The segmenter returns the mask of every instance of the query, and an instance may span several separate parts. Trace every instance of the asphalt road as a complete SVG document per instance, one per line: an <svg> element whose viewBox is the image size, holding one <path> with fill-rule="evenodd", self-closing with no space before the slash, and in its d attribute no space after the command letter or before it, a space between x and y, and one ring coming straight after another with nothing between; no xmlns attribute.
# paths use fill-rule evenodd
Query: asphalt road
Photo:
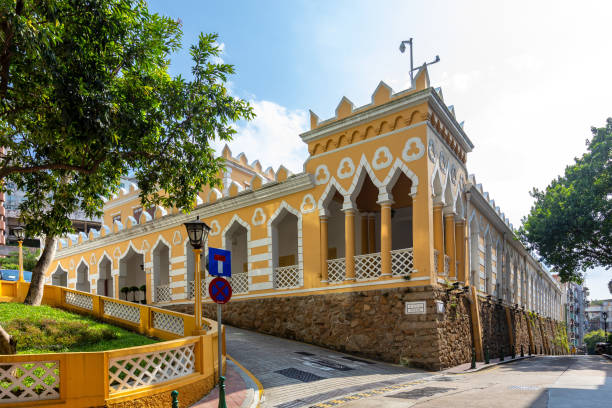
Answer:
<svg viewBox="0 0 612 408"><path fill-rule="evenodd" d="M380 407L393 408L397 407L440 408L444 407L495 408L569 408L612 407L612 362L601 356L549 356L533 358L498 366L472 374L438 376L412 387L360 399L342 404L341 407L352 408Z"/></svg>

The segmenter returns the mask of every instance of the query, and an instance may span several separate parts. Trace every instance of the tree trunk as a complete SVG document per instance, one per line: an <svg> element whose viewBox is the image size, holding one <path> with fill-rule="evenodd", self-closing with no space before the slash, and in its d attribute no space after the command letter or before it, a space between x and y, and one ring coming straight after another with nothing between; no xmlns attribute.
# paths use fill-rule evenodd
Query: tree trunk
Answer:
<svg viewBox="0 0 612 408"><path fill-rule="evenodd" d="M40 305L43 297L44 286L45 278L44 274L52 260L55 254L57 238L47 236L45 239L45 244L44 249L34 268L33 268L31 281L27 295L25 299L24 304L32 305L36 306Z"/></svg>
<svg viewBox="0 0 612 408"><path fill-rule="evenodd" d="M16 343L15 339L11 336L0 326L0 355L16 354Z"/></svg>

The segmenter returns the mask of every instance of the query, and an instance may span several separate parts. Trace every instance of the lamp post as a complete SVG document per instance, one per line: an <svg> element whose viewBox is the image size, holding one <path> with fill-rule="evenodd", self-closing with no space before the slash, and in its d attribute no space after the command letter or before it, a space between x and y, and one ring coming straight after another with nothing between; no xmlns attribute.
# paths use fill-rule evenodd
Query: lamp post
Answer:
<svg viewBox="0 0 612 408"><path fill-rule="evenodd" d="M194 335L198 335L202 334L202 299L201 288L200 263L200 259L201 253L206 241L210 228L207 224L199 220L199 215L195 221L184 223L191 246L192 246L195 257L195 271L194 275L195 283L195 297L194 308L195 326Z"/></svg>
<svg viewBox="0 0 612 408"><path fill-rule="evenodd" d="M607 316L607 312L603 311L605 312L602 312L602 317L604 321L604 328L605 336L605 340L607 343Z"/></svg>
<svg viewBox="0 0 612 408"><path fill-rule="evenodd" d="M25 236L25 230L23 227L19 226L15 228L14 227L13 231L18 241L19 249L19 282L24 282L23 273L23 251L22 246Z"/></svg>

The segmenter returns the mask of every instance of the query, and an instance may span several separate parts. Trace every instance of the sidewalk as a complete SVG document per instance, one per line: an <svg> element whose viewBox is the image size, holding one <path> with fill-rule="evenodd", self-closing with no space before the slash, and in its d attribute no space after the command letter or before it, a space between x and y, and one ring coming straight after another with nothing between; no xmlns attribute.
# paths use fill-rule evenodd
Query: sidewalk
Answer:
<svg viewBox="0 0 612 408"><path fill-rule="evenodd" d="M226 402L227 408L254 408L258 405L260 397L260 392L257 385L249 376L249 375L234 362L228 358L227 363L225 386ZM194 408L218 408L219 387L215 385L215 388L205 397L190 407Z"/></svg>
<svg viewBox="0 0 612 408"><path fill-rule="evenodd" d="M517 356L513 359L509 356L505 357L503 361L497 358L490 359L489 365L482 362L476 362L476 368L471 370L471 363L466 363L441 371L442 374L459 374L470 373L479 371L502 364L504 364L519 361L537 356L535 355L531 356L525 356L523 357Z"/></svg>

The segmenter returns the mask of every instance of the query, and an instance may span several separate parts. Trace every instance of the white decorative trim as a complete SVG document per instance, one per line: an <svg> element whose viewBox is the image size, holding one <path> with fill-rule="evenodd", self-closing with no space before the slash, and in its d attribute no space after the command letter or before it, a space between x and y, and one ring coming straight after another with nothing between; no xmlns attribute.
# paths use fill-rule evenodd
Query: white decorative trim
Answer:
<svg viewBox="0 0 612 408"><path fill-rule="evenodd" d="M304 195L302 202L300 206L300 210L302 214L306 214L314 211L317 207L314 197L311 193L307 193L309 194ZM308 206L311 208L306 208Z"/></svg>
<svg viewBox="0 0 612 408"><path fill-rule="evenodd" d="M166 241L164 237L160 234L154 244L152 248L153 248L152 252L156 251L158 246L161 244L163 244L171 250L172 247L171 244ZM176 258L170 258L169 260L171 264L173 260L174 259ZM184 256L181 258L185 258Z"/></svg>
<svg viewBox="0 0 612 408"><path fill-rule="evenodd" d="M220 225L218 221L217 220L213 220L211 223L210 228L211 226L211 230L209 233L210 236L214 236L218 235L221 231Z"/></svg>
<svg viewBox="0 0 612 408"><path fill-rule="evenodd" d="M251 228L250 224L243 220L236 213L230 221L223 230L222 235L222 248L228 250L232 249L227 247L226 237L228 232L236 222L241 225L247 230L247 274L250 273L251 267L251 260L250 262L251 256L248 249L251 238Z"/></svg>
<svg viewBox="0 0 612 408"><path fill-rule="evenodd" d="M385 178L382 183L382 188L379 189L379 201L385 201L392 199L391 192L397 180L402 173L408 177L412 182L410 195L414 198L417 194L419 181L418 177L405 163L398 159L396 159L392 167Z"/></svg>
<svg viewBox="0 0 612 408"><path fill-rule="evenodd" d="M169 272L169 276L178 276L185 275L186 273L186 268L181 268L177 269L171 269ZM184 281L182 281L183 283L184 286Z"/></svg>
<svg viewBox="0 0 612 408"><path fill-rule="evenodd" d="M320 198L318 202L318 208L320 216L324 216L327 215L326 208L336 192L340 193L343 197L347 195L347 193L337 181L334 177L331 177L327 186ZM334 191L331 191L333 187Z"/></svg>
<svg viewBox="0 0 612 408"><path fill-rule="evenodd" d="M273 289L273 282L263 282L259 283L249 283L250 288L248 288L252 291L262 290Z"/></svg>
<svg viewBox="0 0 612 408"><path fill-rule="evenodd" d="M254 269L249 272L250 276L258 276L271 275L273 271L273 268L271 267L264 267L266 268L262 268Z"/></svg>
<svg viewBox="0 0 612 408"><path fill-rule="evenodd" d="M354 174L355 170L355 166L351 158L349 157L344 157L339 163L337 170L337 175L339 179L343 179L351 177Z"/></svg>
<svg viewBox="0 0 612 408"><path fill-rule="evenodd" d="M75 268L75 263L73 259L71 259L69 263L69 270L74 270Z"/></svg>
<svg viewBox="0 0 612 408"><path fill-rule="evenodd" d="M343 210L351 208L356 208L356 204L355 202L365 181L366 175L368 176L374 185L380 189L382 184L376 176L365 156L366 155L362 155L356 174L345 196L345 202L343 206Z"/></svg>
<svg viewBox="0 0 612 408"><path fill-rule="evenodd" d="M271 245L272 242L270 237L266 237L268 238L262 238L257 240L249 241L248 246L249 249L255 248L268 245Z"/></svg>
<svg viewBox="0 0 612 408"><path fill-rule="evenodd" d="M393 161L393 157L388 147L386 146L380 146L375 152L372 159L372 167L376 170L380 170L390 166ZM380 162L381 156L385 157L384 161Z"/></svg>
<svg viewBox="0 0 612 408"><path fill-rule="evenodd" d="M259 208L256 208L254 212L251 220L253 225L258 226L264 224L266 221L266 216L262 208L258 207Z"/></svg>
<svg viewBox="0 0 612 408"><path fill-rule="evenodd" d="M96 263L96 258L95 253L92 253L90 257L90 265L95 265Z"/></svg>
<svg viewBox="0 0 612 408"><path fill-rule="evenodd" d="M175 245L180 245L183 241L180 231L176 230L173 235L173 238L172 243Z"/></svg>
<svg viewBox="0 0 612 408"><path fill-rule="evenodd" d="M424 155L425 151L425 147L423 143L419 137L412 137L406 141L403 151L401 156L404 161L409 162L420 159ZM414 145L419 151L415 153L409 153Z"/></svg>
<svg viewBox="0 0 612 408"><path fill-rule="evenodd" d="M328 182L330 178L330 173L327 166L328 165L322 164L315 169L314 176L314 182L316 185L320 185L324 184Z"/></svg>
<svg viewBox="0 0 612 408"><path fill-rule="evenodd" d="M302 238L303 240L302 231L302 213L292 207L283 200L277 209L270 218L267 225L268 237L273 237L272 230L272 225L277 218L281 215L283 211L287 211L297 217L297 249L300 286L303 286L303 255ZM270 266L274 267L274 263L272 251L268 252L271 262ZM271 285L274 282L270 282Z"/></svg>
<svg viewBox="0 0 612 408"><path fill-rule="evenodd" d="M146 239L144 239L141 246L141 250L146 253L147 252L151 249L150 245Z"/></svg>
<svg viewBox="0 0 612 408"><path fill-rule="evenodd" d="M115 247L115 248L113 252L113 256L115 259L119 259L121 256L121 251L119 246Z"/></svg>

